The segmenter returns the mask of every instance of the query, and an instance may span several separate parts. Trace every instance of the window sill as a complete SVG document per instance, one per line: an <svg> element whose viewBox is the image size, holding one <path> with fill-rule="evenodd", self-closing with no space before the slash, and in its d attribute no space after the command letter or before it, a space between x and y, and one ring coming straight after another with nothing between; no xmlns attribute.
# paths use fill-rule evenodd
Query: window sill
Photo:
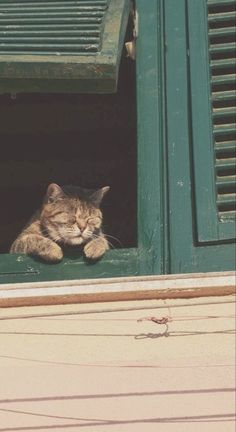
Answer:
<svg viewBox="0 0 236 432"><path fill-rule="evenodd" d="M235 293L235 272L218 272L216 273L199 273L175 275L147 276L94 279L92 280L76 280L41 282L19 283L9 283L1 285L0 292L0 307L7 307L30 306L100 302L138 300L177 298L192 298L197 297L231 295Z"/></svg>

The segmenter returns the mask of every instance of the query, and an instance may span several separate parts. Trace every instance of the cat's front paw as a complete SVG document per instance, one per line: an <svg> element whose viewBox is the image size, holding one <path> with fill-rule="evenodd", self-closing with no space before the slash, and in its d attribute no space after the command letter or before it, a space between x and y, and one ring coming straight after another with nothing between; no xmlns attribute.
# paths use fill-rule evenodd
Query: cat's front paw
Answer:
<svg viewBox="0 0 236 432"><path fill-rule="evenodd" d="M49 240L47 242L41 250L39 250L39 256L44 260L48 262L56 263L61 261L63 257L63 253L61 247L55 243Z"/></svg>
<svg viewBox="0 0 236 432"><path fill-rule="evenodd" d="M104 254L108 248L108 245L106 239L102 238L98 238L93 240L92 239L89 243L88 242L84 248L84 253L87 258L95 260L101 258Z"/></svg>

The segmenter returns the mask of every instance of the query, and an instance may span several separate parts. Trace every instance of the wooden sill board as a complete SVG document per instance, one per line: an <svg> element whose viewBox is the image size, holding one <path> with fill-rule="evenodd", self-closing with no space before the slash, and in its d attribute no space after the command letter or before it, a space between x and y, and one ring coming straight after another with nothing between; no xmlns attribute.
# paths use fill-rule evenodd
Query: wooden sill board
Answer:
<svg viewBox="0 0 236 432"><path fill-rule="evenodd" d="M100 302L137 300L183 298L187 298L228 295L235 293L236 272L218 272L216 273L203 273L150 276L99 279L89 280L80 280L25 283L5 284L1 285L0 292L0 307L7 307L30 306Z"/></svg>

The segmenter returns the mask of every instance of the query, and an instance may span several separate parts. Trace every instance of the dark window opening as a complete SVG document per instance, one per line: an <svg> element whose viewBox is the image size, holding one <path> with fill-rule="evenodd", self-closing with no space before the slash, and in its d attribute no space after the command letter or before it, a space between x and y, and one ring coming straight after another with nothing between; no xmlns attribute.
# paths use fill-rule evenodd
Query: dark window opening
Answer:
<svg viewBox="0 0 236 432"><path fill-rule="evenodd" d="M104 232L119 239L110 239L115 248L127 248L137 246L136 205L136 126L135 81L135 63L124 54L121 63L118 90L116 94L107 95L53 94L25 94L0 96L0 130L1 150L0 173L0 253L8 253L10 245L34 212L40 205L48 184L53 181L61 185L72 184L91 188L109 185L111 190L104 200L103 208L104 216Z"/></svg>

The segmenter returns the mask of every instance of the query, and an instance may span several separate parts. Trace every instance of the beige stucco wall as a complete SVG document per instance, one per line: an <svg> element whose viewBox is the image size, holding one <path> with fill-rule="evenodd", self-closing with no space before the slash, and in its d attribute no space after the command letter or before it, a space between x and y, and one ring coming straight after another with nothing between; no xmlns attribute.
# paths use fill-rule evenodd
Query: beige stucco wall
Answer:
<svg viewBox="0 0 236 432"><path fill-rule="evenodd" d="M234 364L235 350L235 307L233 296L185 300L147 301L5 309L0 310L0 432L29 431L46 431L127 432L181 432L185 430L192 432L231 432L235 430L234 415L235 409L234 402L235 372ZM136 321L147 316L161 317L169 315L173 318L165 334L166 327L149 321ZM31 314L41 315L72 312L71 316L65 315L23 318ZM91 312L110 309L110 312Z"/></svg>

